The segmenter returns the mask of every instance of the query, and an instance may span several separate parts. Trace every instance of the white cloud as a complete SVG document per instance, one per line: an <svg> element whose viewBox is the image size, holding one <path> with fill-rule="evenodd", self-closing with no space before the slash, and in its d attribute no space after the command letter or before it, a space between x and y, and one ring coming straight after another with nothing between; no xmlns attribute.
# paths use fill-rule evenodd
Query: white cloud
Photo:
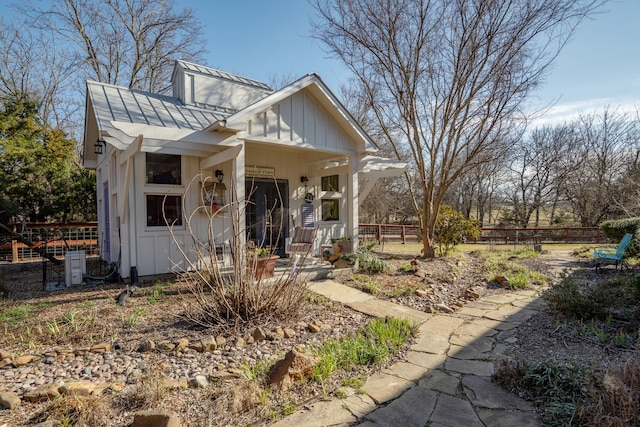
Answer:
<svg viewBox="0 0 640 427"><path fill-rule="evenodd" d="M626 114L630 116L635 116L640 109L640 102L636 99L628 97L619 97L615 98L598 98L582 100L568 103L563 103L557 104L549 108L546 113L535 119L531 122L531 127L537 127L547 125L556 125L568 122L579 117L581 115L600 113L607 109L611 112L619 114Z"/></svg>

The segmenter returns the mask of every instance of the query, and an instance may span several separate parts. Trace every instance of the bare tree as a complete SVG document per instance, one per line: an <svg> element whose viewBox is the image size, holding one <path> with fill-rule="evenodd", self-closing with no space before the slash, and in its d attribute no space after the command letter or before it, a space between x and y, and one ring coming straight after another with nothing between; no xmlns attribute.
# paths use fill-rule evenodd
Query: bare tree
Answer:
<svg viewBox="0 0 640 427"><path fill-rule="evenodd" d="M402 134L401 140L387 138L391 145L408 144L419 174L422 200L415 202L420 209L424 256L434 257L434 230L438 208L449 186L467 169L489 159L492 153L498 154L507 148L503 134L512 130L521 115L524 101L538 87L545 72L579 22L604 1L596 0L313 0L319 18L313 25L314 35L353 72L365 89L377 118L383 127Z"/></svg>
<svg viewBox="0 0 640 427"><path fill-rule="evenodd" d="M116 84L152 92L162 92L168 89L174 59L199 60L204 51L200 24L191 9L178 10L172 0L159 2L152 0L107 0L103 2L88 0L53 0L42 8L31 7L22 9L24 13L31 18L37 27L50 29L60 36L71 48L73 64L84 73L84 77L107 83Z"/></svg>
<svg viewBox="0 0 640 427"><path fill-rule="evenodd" d="M582 116L574 123L582 143L580 149L572 154L580 160L580 167L565 180L563 190L574 212L582 226L597 226L601 221L618 216L623 212L619 201L623 200L623 189L628 173L633 171L633 166L638 151L638 123L625 114L613 112L606 108L603 112Z"/></svg>
<svg viewBox="0 0 640 427"><path fill-rule="evenodd" d="M21 98L25 96L38 102L41 120L53 127L61 127L72 128L73 124L71 118L77 106L70 103L65 93L72 85L67 58L67 52L62 48L57 47L50 33L33 29L29 31L25 31L26 24L19 21L9 22L2 18L0 22L0 96L3 102L7 100L26 100Z"/></svg>
<svg viewBox="0 0 640 427"><path fill-rule="evenodd" d="M516 146L517 155L511 163L511 199L513 203L512 217L518 226L527 227L534 213L534 226L539 227L541 208L547 205L552 206L557 200L559 193L558 189L578 168L580 164L577 156L579 145L576 133L572 127L567 125L561 125L553 127L549 126L535 129L525 138L520 141Z"/></svg>

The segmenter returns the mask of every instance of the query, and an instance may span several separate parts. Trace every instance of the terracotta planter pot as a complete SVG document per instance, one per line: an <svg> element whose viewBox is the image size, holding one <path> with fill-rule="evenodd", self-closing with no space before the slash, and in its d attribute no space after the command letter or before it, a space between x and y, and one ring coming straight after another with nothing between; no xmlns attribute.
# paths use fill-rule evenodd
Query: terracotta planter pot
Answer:
<svg viewBox="0 0 640 427"><path fill-rule="evenodd" d="M274 273L276 260L280 258L280 257L276 255L265 257L261 257L256 260L255 277L257 280L269 278L273 277Z"/></svg>

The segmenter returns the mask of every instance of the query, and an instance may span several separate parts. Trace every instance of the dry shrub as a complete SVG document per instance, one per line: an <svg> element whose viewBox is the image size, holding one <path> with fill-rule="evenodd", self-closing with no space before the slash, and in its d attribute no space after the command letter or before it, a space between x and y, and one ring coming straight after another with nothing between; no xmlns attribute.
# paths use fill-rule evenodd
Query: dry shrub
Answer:
<svg viewBox="0 0 640 427"><path fill-rule="evenodd" d="M606 373L600 386L591 388L591 397L594 403L592 407L584 410L581 417L584 425L601 427L603 426L620 427L640 424L640 363L632 357L622 365L614 369L609 369Z"/></svg>
<svg viewBox="0 0 640 427"><path fill-rule="evenodd" d="M183 221L192 243L190 249L184 249L179 240L171 230L172 235L188 266L181 275L181 279L186 283L190 296L184 303L185 317L190 321L208 327L230 322L236 325L249 321L259 322L271 317L280 318L288 318L295 317L303 304L306 291L306 284L299 279L299 271L291 259L286 269L272 278L264 278L256 272L258 261L255 251L247 248L245 241L246 229L242 227L240 219L244 217L247 202L237 201L223 207L217 212L206 210L204 200L194 212L188 212L183 208ZM214 229L220 215L226 215L223 222L230 225L230 238L220 242ZM208 222L206 238L195 232L203 212L208 216ZM222 256L215 248L225 247ZM188 192L193 180L185 191ZM199 176L193 179L203 179Z"/></svg>
<svg viewBox="0 0 640 427"><path fill-rule="evenodd" d="M109 426L112 422L112 409L108 403L108 399L98 396L94 396L64 395L50 402L38 416L39 420L54 420L58 422L56 425L92 426L91 427Z"/></svg>
<svg viewBox="0 0 640 427"><path fill-rule="evenodd" d="M128 386L118 395L118 399L122 406L127 409L132 409L147 408L162 403L168 396L170 391L166 383L166 376L162 365L152 360L151 363L147 368L139 379L134 385Z"/></svg>

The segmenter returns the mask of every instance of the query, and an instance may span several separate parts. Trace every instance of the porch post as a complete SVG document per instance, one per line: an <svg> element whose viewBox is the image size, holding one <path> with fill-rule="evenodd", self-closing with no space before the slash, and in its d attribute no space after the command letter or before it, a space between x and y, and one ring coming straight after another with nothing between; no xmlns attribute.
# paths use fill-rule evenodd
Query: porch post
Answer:
<svg viewBox="0 0 640 427"><path fill-rule="evenodd" d="M231 205L230 207L232 222L235 215L237 217L238 230L233 239L238 239L239 248L245 247L246 241L246 219L244 214L246 210L245 189L245 141L240 139L239 143L240 149L237 155L232 160L232 181L231 188L232 192L231 197Z"/></svg>
<svg viewBox="0 0 640 427"><path fill-rule="evenodd" d="M350 231L352 242L353 251L355 252L359 246L359 213L358 209L359 205L358 196L358 174L360 159L360 155L356 153L349 160L349 170L347 182L347 203L351 203L351 207L348 210L347 227Z"/></svg>

